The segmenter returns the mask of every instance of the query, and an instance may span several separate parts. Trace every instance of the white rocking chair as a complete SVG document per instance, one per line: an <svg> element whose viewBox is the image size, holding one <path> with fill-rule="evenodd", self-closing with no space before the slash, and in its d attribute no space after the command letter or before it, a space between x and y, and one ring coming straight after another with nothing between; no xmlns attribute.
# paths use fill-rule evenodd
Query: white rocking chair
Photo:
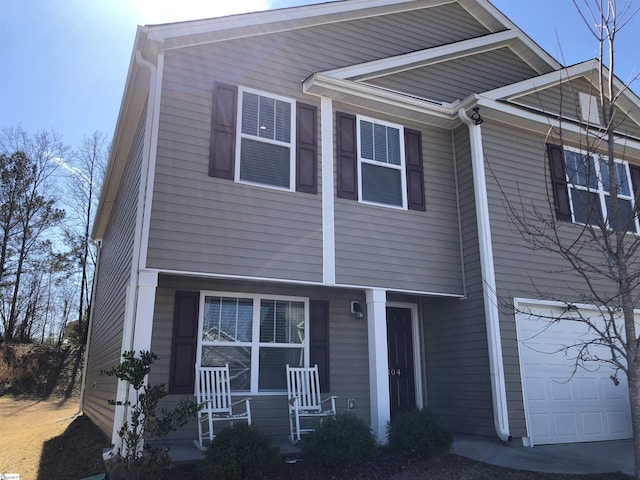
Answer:
<svg viewBox="0 0 640 480"><path fill-rule="evenodd" d="M199 439L193 443L201 450L205 450L204 440L214 441L214 422L239 420L246 421L251 426L250 398L233 402L231 400L229 368L228 364L223 367L200 367L196 364L196 401L201 407L198 413L198 427ZM245 402L245 411L237 414L232 411L233 406Z"/></svg>
<svg viewBox="0 0 640 480"><path fill-rule="evenodd" d="M336 396L329 397L324 400L321 399L319 383L318 369L317 364L310 368L296 367L292 367L286 365L289 412L290 434L290 440L294 444L301 440L301 434L311 432L315 428L301 428L301 418L319 418L321 424L323 419L330 416L335 418L336 414L335 400ZM322 407L326 403L330 403L330 406Z"/></svg>

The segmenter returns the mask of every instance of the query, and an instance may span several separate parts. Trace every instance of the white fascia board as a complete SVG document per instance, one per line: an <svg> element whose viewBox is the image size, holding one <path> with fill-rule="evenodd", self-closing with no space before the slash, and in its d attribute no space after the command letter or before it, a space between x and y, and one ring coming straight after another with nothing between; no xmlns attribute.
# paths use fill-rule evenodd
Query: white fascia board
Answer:
<svg viewBox="0 0 640 480"><path fill-rule="evenodd" d="M524 95L549 87L553 86L578 76L581 76L597 67L597 61L591 60L539 76L502 87L483 93L481 96L495 100Z"/></svg>
<svg viewBox="0 0 640 480"><path fill-rule="evenodd" d="M317 90L321 89L348 94L375 101L388 103L401 108L422 113L427 113L431 115L449 120L453 120L455 117L454 104L446 103L439 104L429 100L411 96L379 87L331 77L321 73L316 73L307 78L303 83L303 93L318 94Z"/></svg>
<svg viewBox="0 0 640 480"><path fill-rule="evenodd" d="M475 102L469 101L462 102L461 106L467 107L471 104L487 108L513 116L515 118L520 118L540 124L547 129L551 126L555 126L559 124L558 120L554 117L534 112L485 97L481 95L473 97L477 100ZM614 144L640 151L640 140L628 137L616 136ZM566 120L562 122L562 131L569 132L578 135L586 135L585 129L576 122Z"/></svg>
<svg viewBox="0 0 640 480"><path fill-rule="evenodd" d="M488 13L491 17L505 26L505 28L519 32L519 39L543 61L551 68L558 69L564 67L561 63L547 52L534 41L523 31L488 0L459 0L459 3L476 18L481 19L482 15L478 13L478 9L482 9L483 13Z"/></svg>
<svg viewBox="0 0 640 480"><path fill-rule="evenodd" d="M384 72L384 75L401 72L411 69L455 59L503 47L519 36L513 31L505 31L481 37L400 55L323 72L321 74L338 79L346 79L356 77L360 80L381 76L379 72Z"/></svg>
<svg viewBox="0 0 640 480"><path fill-rule="evenodd" d="M294 25L297 21L307 26L320 24L331 23L331 20L324 18L329 15L353 13L362 10L372 9L381 7L385 8L398 6L392 10L396 12L426 8L455 2L457 0L426 0L420 3L413 0L344 0L317 4L248 13L200 20L196 20L149 26L149 38L161 42L172 38L191 35L198 35L229 30L250 30L254 27L260 26L261 34L282 30L278 24L284 22L288 25ZM368 15L363 11L363 17ZM290 26L289 29L296 27Z"/></svg>

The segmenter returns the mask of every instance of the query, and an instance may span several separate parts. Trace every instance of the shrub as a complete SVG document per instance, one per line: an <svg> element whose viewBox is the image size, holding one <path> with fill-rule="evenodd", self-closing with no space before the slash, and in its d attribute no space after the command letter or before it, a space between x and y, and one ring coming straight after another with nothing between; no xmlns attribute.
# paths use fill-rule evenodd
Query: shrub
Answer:
<svg viewBox="0 0 640 480"><path fill-rule="evenodd" d="M128 351L122 354L123 360L117 365L100 373L127 382L134 391L134 396L123 402L110 399L109 404L125 406L128 410L128 419L117 433L122 440L122 448L118 448L118 455L113 460L112 467L120 472L120 466L124 467L126 478L137 479L143 475L154 474L161 470L170 468L171 462L167 449L150 445L149 439L163 436L184 426L190 418L198 412L198 406L190 397L180 401L173 410L158 409L158 402L167 395L165 384L155 385L144 385L153 363L158 358L155 353L141 350L138 357L134 351ZM115 479L118 476L114 473L108 476Z"/></svg>
<svg viewBox="0 0 640 480"><path fill-rule="evenodd" d="M240 424L230 428L226 428L216 435L213 441L208 447L204 458L199 467L199 472L202 478L213 478L219 480L254 479L268 478L269 474L275 470L279 464L279 451L264 435L245 424Z"/></svg>
<svg viewBox="0 0 640 480"><path fill-rule="evenodd" d="M438 454L448 452L451 447L452 437L442 426L437 416L428 410L412 410L398 415L389 425L387 430L388 446L394 452L409 457L426 459Z"/></svg>
<svg viewBox="0 0 640 480"><path fill-rule="evenodd" d="M377 453L376 441L369 427L361 420L353 414L343 414L333 418L327 418L317 430L303 437L302 450L304 457L311 463L318 466L340 468L360 464L372 459Z"/></svg>

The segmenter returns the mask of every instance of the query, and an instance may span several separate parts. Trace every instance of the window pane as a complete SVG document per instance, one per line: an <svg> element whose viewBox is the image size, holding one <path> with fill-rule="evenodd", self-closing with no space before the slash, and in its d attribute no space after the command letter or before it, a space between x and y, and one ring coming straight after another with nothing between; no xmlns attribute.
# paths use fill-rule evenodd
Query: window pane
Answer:
<svg viewBox="0 0 640 480"><path fill-rule="evenodd" d="M260 351L259 374L259 390L286 390L286 365L298 367L303 365L304 357L304 350L301 348L276 348L262 347Z"/></svg>
<svg viewBox="0 0 640 480"><path fill-rule="evenodd" d="M219 335L220 329L220 316L221 298L205 297L203 324L202 340L207 341L216 341L220 339Z"/></svg>
<svg viewBox="0 0 640 480"><path fill-rule="evenodd" d="M251 341L252 329L252 319L253 303L252 299L240 298L205 297L203 329L202 339L205 341L217 341L232 342L239 341L246 342Z"/></svg>
<svg viewBox="0 0 640 480"><path fill-rule="evenodd" d="M565 155L568 179L570 183L596 189L598 188L597 175L596 177L595 165L593 157L578 153L569 150L565 150Z"/></svg>
<svg viewBox="0 0 640 480"><path fill-rule="evenodd" d="M382 125L376 124L374 126L374 142L375 146L374 159L379 162L388 163L387 152L387 142L386 127Z"/></svg>
<svg viewBox="0 0 640 480"><path fill-rule="evenodd" d="M259 96L254 94L243 92L242 119L242 133L257 136L258 134L258 108Z"/></svg>
<svg viewBox="0 0 640 480"><path fill-rule="evenodd" d="M630 200L622 199L618 198L618 205L622 223L624 229L629 232L636 232L635 223ZM606 197L608 203L607 207L609 212L610 203L610 197ZM613 222L610 219L609 224L609 228L614 228Z"/></svg>
<svg viewBox="0 0 640 480"><path fill-rule="evenodd" d="M250 391L251 369L251 347L245 347L207 346L203 346L202 351L201 366L220 366L229 365L232 390Z"/></svg>
<svg viewBox="0 0 640 480"><path fill-rule="evenodd" d="M361 169L362 171L362 200L396 206L402 206L402 192L401 171L398 169L362 163Z"/></svg>
<svg viewBox="0 0 640 480"><path fill-rule="evenodd" d="M304 302L296 302L269 300L261 300L260 327L260 341L267 343L291 343L300 344L304 342Z"/></svg>
<svg viewBox="0 0 640 480"><path fill-rule="evenodd" d="M360 124L361 150L360 152L361 158L372 160L374 159L374 151L373 128L373 123L366 121L361 121Z"/></svg>
<svg viewBox="0 0 640 480"><path fill-rule="evenodd" d="M262 138L275 139L274 129L275 131L275 100L267 97L259 96L259 131L258 135Z"/></svg>
<svg viewBox="0 0 640 480"><path fill-rule="evenodd" d="M290 148L247 139L243 138L241 142L241 155L240 176L241 180L285 188L289 188L290 184Z"/></svg>
<svg viewBox="0 0 640 480"><path fill-rule="evenodd" d="M276 101L276 114L275 118L276 122L275 135L275 140L287 143L291 143L291 104L283 101Z"/></svg>
<svg viewBox="0 0 640 480"><path fill-rule="evenodd" d="M575 221L579 223L603 226L602 211L598 194L589 192L582 190L572 189L572 205L573 205Z"/></svg>
<svg viewBox="0 0 640 480"><path fill-rule="evenodd" d="M400 138L400 132L397 128L387 127L388 153L388 163L396 165L401 165Z"/></svg>

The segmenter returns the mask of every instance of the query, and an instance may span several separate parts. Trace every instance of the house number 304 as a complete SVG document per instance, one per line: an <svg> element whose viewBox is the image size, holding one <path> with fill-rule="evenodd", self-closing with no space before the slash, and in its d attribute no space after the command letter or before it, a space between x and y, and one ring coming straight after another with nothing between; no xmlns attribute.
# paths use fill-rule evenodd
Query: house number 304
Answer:
<svg viewBox="0 0 640 480"><path fill-rule="evenodd" d="M401 369L390 369L389 372L390 375L393 376L397 376L401 375Z"/></svg>

